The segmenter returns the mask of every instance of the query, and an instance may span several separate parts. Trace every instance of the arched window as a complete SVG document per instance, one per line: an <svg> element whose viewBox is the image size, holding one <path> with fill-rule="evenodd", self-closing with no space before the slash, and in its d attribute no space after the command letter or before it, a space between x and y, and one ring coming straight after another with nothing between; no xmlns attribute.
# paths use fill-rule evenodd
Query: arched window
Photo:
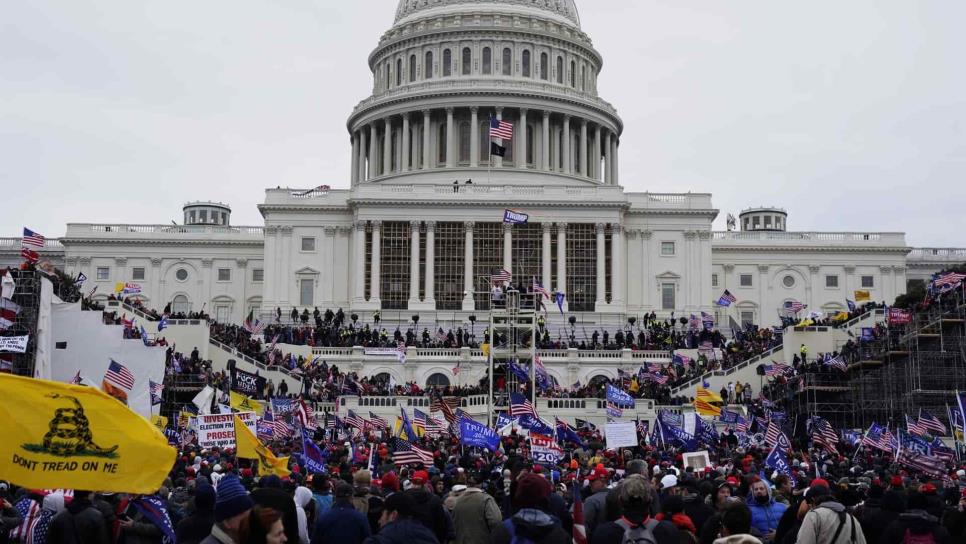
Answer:
<svg viewBox="0 0 966 544"><path fill-rule="evenodd" d="M387 385L391 377L389 373L383 372L375 375L370 378L369 383L374 384Z"/></svg>
<svg viewBox="0 0 966 544"><path fill-rule="evenodd" d="M459 162L464 163L468 163L470 160L470 153L471 149L470 145L471 137L470 125L467 121L459 124Z"/></svg>
<svg viewBox="0 0 966 544"><path fill-rule="evenodd" d="M512 75L512 52L510 48L504 48L502 55L502 74L506 76Z"/></svg>
<svg viewBox="0 0 966 544"><path fill-rule="evenodd" d="M450 385L450 381L448 377L441 373L434 373L427 378L426 387L447 387Z"/></svg>
<svg viewBox="0 0 966 544"><path fill-rule="evenodd" d="M522 77L531 77L531 54L529 50L524 50L522 54Z"/></svg>
<svg viewBox="0 0 966 544"><path fill-rule="evenodd" d="M548 78L548 65L549 65L547 53L541 53L540 60L540 78L546 81Z"/></svg>
<svg viewBox="0 0 966 544"><path fill-rule="evenodd" d="M396 64L396 74L395 80L396 80L395 84L398 88L402 83L402 76L403 72L402 63L402 59L397 59Z"/></svg>
<svg viewBox="0 0 966 544"><path fill-rule="evenodd" d="M462 75L470 75L471 71L471 58L472 54L470 48L463 48L462 53Z"/></svg>
<svg viewBox="0 0 966 544"><path fill-rule="evenodd" d="M556 81L558 84L562 84L564 75L563 64L563 58L559 55L556 60Z"/></svg>
<svg viewBox="0 0 966 544"><path fill-rule="evenodd" d="M490 47L484 47L482 51L482 73L485 75L490 75L492 72L492 53Z"/></svg>
<svg viewBox="0 0 966 544"><path fill-rule="evenodd" d="M191 310L191 304L187 296L183 295L178 295L173 298L172 303L172 312L176 314L181 313L188 314Z"/></svg>
<svg viewBox="0 0 966 544"><path fill-rule="evenodd" d="M452 53L450 49L445 49L443 52L443 61L442 73L443 77L452 76Z"/></svg>
<svg viewBox="0 0 966 544"><path fill-rule="evenodd" d="M570 70L570 85L572 88L576 88L576 65L575 61L571 61Z"/></svg>
<svg viewBox="0 0 966 544"><path fill-rule="evenodd" d="M437 146L438 150L437 163L439 165L445 165L446 161L447 153L446 149L447 145L446 123L440 123L438 128L437 139Z"/></svg>
<svg viewBox="0 0 966 544"><path fill-rule="evenodd" d="M411 83L416 80L416 56L412 54L409 58L409 77L408 82Z"/></svg>
<svg viewBox="0 0 966 544"><path fill-rule="evenodd" d="M610 383L610 379L604 375L597 375L592 378L588 381L588 386L591 390L596 389L603 389L606 384Z"/></svg>
<svg viewBox="0 0 966 544"><path fill-rule="evenodd" d="M429 51L425 53L424 72L424 79L431 79L433 76L433 52Z"/></svg>

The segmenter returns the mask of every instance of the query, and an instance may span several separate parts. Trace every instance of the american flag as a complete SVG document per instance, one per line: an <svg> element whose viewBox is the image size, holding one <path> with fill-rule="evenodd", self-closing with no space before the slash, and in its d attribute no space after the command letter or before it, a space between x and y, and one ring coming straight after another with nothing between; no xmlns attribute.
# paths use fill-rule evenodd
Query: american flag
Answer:
<svg viewBox="0 0 966 544"><path fill-rule="evenodd" d="M839 370L844 372L847 371L847 367L843 359L840 355L834 357L829 354L825 354L823 362L824 365L839 369Z"/></svg>
<svg viewBox="0 0 966 544"><path fill-rule="evenodd" d="M490 118L490 138L508 139L512 139L513 131L513 126L511 123L495 118Z"/></svg>
<svg viewBox="0 0 966 544"><path fill-rule="evenodd" d="M311 407L307 405L303 399L299 399L296 405L295 414L297 419L301 426L310 429L316 429L317 424L314 412Z"/></svg>
<svg viewBox="0 0 966 544"><path fill-rule="evenodd" d="M432 437L437 436L446 432L447 432L447 427L441 422L433 417L429 416L426 422L426 434Z"/></svg>
<svg viewBox="0 0 966 544"><path fill-rule="evenodd" d="M542 295L543 298L550 298L550 294L548 290L539 282L534 278L532 283L532 292Z"/></svg>
<svg viewBox="0 0 966 544"><path fill-rule="evenodd" d="M501 269L500 271L492 275L491 276L491 283L497 283L510 282L512 279L512 273L505 269Z"/></svg>
<svg viewBox="0 0 966 544"><path fill-rule="evenodd" d="M861 446L867 446L887 452L891 452L895 450L892 445L892 436L890 432L876 423L872 423L862 439Z"/></svg>
<svg viewBox="0 0 966 544"><path fill-rule="evenodd" d="M763 364L761 365L764 371L764 375L771 377L777 376L784 375L787 365L780 365L777 363L773 362L770 364Z"/></svg>
<svg viewBox="0 0 966 544"><path fill-rule="evenodd" d="M944 435L947 434L947 428L938 417L934 416L925 410L920 410L919 419L919 426L933 432L932 434Z"/></svg>
<svg viewBox="0 0 966 544"><path fill-rule="evenodd" d="M433 463L433 453L429 451L418 448L407 441L398 437L391 437L388 442L389 447L393 452L393 461L396 466L403 466L413 464L421 464L430 467Z"/></svg>
<svg viewBox="0 0 966 544"><path fill-rule="evenodd" d="M16 527L10 529L9 537L15 542L45 542L49 524L55 513L50 510L44 510L40 502L33 500L28 497L25 497L17 502L15 506L23 521Z"/></svg>
<svg viewBox="0 0 966 544"><path fill-rule="evenodd" d="M749 429L749 425L748 421L743 418L743 417L739 415L736 421L735 426L736 431L742 433L747 433Z"/></svg>
<svg viewBox="0 0 966 544"><path fill-rule="evenodd" d="M159 404L163 401L161 398L164 387L163 383L156 383L149 379L149 387L152 405Z"/></svg>
<svg viewBox="0 0 966 544"><path fill-rule="evenodd" d="M922 436L928 434L928 428L922 425L919 421L911 419L908 415L905 416L907 427L908 432L915 435Z"/></svg>
<svg viewBox="0 0 966 544"><path fill-rule="evenodd" d="M537 414L533 405L529 399L520 393L510 393L510 399L509 414L511 417L515 417L523 415L531 415L536 418Z"/></svg>
<svg viewBox="0 0 966 544"><path fill-rule="evenodd" d="M908 468L919 471L933 478L941 478L946 471L944 462L940 459L933 456L922 455L910 450L904 449L898 453L896 459L897 463Z"/></svg>
<svg viewBox="0 0 966 544"><path fill-rule="evenodd" d="M580 487L575 480L572 486L573 494L573 523L572 536L574 544L587 544L587 539L583 506L580 490Z"/></svg>
<svg viewBox="0 0 966 544"><path fill-rule="evenodd" d="M39 248L43 248L45 244L45 240L44 236L25 227L23 228L22 247L27 248L34 247Z"/></svg>
<svg viewBox="0 0 966 544"><path fill-rule="evenodd" d="M431 397L431 401L430 412L442 412L447 422L451 424L457 422L458 419L453 409L454 407L458 406L459 399L455 397L448 397L444 399L439 393L437 393Z"/></svg>
<svg viewBox="0 0 966 544"><path fill-rule="evenodd" d="M426 414L417 409L413 409L414 414L412 424L413 429L419 436L420 433L425 434L426 430L426 425L428 417Z"/></svg>
<svg viewBox="0 0 966 544"><path fill-rule="evenodd" d="M270 410L265 412L265 416L262 418L271 423L273 431L273 435L275 439L281 439L289 437L292 435L293 429L285 422L281 416L274 414Z"/></svg>
<svg viewBox="0 0 966 544"><path fill-rule="evenodd" d="M388 423L385 419L378 416L370 411L370 417L369 422L378 430L383 430L388 427Z"/></svg>
<svg viewBox="0 0 966 544"><path fill-rule="evenodd" d="M662 385L666 384L668 381L668 377L657 373L650 373L643 376L647 380L653 381L656 383Z"/></svg>
<svg viewBox="0 0 966 544"><path fill-rule="evenodd" d="M646 363L645 367L648 372L657 373L661 372L663 370L663 366L661 364L657 363Z"/></svg>
<svg viewBox="0 0 966 544"><path fill-rule="evenodd" d="M812 416L811 421L812 431L811 436L814 443L822 447L827 451L836 455L838 454L836 445L838 441L838 436L827 420L817 416Z"/></svg>
<svg viewBox="0 0 966 544"><path fill-rule="evenodd" d="M953 272L941 276L933 281L933 286L937 288L955 285L966 280L966 274L962 274Z"/></svg>
<svg viewBox="0 0 966 544"><path fill-rule="evenodd" d="M805 305L800 302L796 300L788 300L783 305L783 309L790 313L796 314L805 308Z"/></svg>
<svg viewBox="0 0 966 544"><path fill-rule="evenodd" d="M22 258L31 263L36 263L39 259L39 254L35 251L27 247L23 247L21 250L21 254Z"/></svg>
<svg viewBox="0 0 966 544"><path fill-rule="evenodd" d="M366 420L358 415L351 409L347 411L347 416L345 419L345 423L349 426L364 431L366 426Z"/></svg>
<svg viewBox="0 0 966 544"><path fill-rule="evenodd" d="M134 386L135 379L132 373L123 365L111 359L109 367L104 377L104 381L106 381L110 384L126 390L130 392Z"/></svg>
<svg viewBox="0 0 966 544"><path fill-rule="evenodd" d="M725 290L722 296L719 298L718 303L719 306L729 306L737 301L737 298L732 294L731 294L729 290Z"/></svg>
<svg viewBox="0 0 966 544"><path fill-rule="evenodd" d="M774 421L770 421L766 430L765 437L765 441L769 446L773 446L778 443L782 432L778 424Z"/></svg>

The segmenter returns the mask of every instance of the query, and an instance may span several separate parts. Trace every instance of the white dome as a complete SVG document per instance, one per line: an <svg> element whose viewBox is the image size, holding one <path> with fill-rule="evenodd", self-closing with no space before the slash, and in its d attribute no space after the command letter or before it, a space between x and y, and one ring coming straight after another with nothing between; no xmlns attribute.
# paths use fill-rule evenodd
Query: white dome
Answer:
<svg viewBox="0 0 966 544"><path fill-rule="evenodd" d="M527 8L543 14L551 14L561 18L579 27L580 23L577 8L573 0L400 0L396 14L395 22L397 23L415 14L422 12L450 6L457 7L476 7L506 5L516 8Z"/></svg>

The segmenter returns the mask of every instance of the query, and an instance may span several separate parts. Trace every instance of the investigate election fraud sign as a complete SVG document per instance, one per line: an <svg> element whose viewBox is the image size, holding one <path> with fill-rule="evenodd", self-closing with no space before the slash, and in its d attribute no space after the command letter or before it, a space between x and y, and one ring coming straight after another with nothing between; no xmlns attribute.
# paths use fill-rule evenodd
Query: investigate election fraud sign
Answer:
<svg viewBox="0 0 966 544"><path fill-rule="evenodd" d="M608 450L623 447L634 447L638 445L637 436L637 430L634 422L610 422L605 425L605 433L606 447Z"/></svg>
<svg viewBox="0 0 966 544"><path fill-rule="evenodd" d="M257 432L257 418L255 412L239 412L234 414L201 415L197 416L197 437L199 447L206 448L236 448L236 444L234 428L234 416L238 416L241 421L250 429L253 434Z"/></svg>
<svg viewBox="0 0 966 544"><path fill-rule="evenodd" d="M4 374L0 374L0 416L4 436L0 443L0 478L26 488L68 488L117 493L148 494L156 492L165 479L178 453L154 425L112 397L96 388Z"/></svg>

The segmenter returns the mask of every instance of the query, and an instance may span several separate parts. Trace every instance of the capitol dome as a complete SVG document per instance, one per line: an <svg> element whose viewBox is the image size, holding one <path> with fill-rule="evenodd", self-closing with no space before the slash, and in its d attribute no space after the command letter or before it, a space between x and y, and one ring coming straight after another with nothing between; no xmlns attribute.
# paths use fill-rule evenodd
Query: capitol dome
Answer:
<svg viewBox="0 0 966 544"><path fill-rule="evenodd" d="M496 8L538 11L558 17L579 27L580 23L577 8L573 0L501 0L497 1L479 0L400 0L396 13L395 24L414 15L421 15L436 10L450 12L463 8Z"/></svg>
<svg viewBox="0 0 966 544"><path fill-rule="evenodd" d="M441 184L467 178L477 183L507 185L618 185L618 147L623 124L614 107L599 96L597 82L604 60L582 29L574 0L400 0L392 26L383 34L368 59L373 81L372 94L357 105L347 122L352 144L351 183ZM491 119L512 125L512 138L490 138Z"/></svg>

